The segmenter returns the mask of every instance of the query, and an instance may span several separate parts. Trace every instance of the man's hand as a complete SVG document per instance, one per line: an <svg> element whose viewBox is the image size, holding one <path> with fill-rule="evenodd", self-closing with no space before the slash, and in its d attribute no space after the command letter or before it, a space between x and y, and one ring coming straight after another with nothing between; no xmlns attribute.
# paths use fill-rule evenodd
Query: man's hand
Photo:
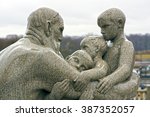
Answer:
<svg viewBox="0 0 150 117"><path fill-rule="evenodd" d="M114 86L113 81L111 78L107 77L106 77L102 79L101 79L98 85L97 86L97 91L100 93L105 94Z"/></svg>
<svg viewBox="0 0 150 117"><path fill-rule="evenodd" d="M76 91L81 91L81 92L86 88L90 81L86 78L84 77L80 78L74 80L75 84L74 85Z"/></svg>
<svg viewBox="0 0 150 117"><path fill-rule="evenodd" d="M80 100L93 100L94 99L93 94L93 90L86 90L88 91L84 91L80 98Z"/></svg>
<svg viewBox="0 0 150 117"><path fill-rule="evenodd" d="M69 79L66 79L61 82L57 82L56 85L55 83L51 92L51 96L55 99L59 99L58 100L63 98L69 90L69 87L70 83Z"/></svg>

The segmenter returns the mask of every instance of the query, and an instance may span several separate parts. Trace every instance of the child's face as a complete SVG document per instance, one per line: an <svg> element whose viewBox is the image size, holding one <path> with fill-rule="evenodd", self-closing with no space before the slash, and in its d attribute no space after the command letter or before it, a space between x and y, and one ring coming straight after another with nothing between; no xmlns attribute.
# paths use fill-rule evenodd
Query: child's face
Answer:
<svg viewBox="0 0 150 117"><path fill-rule="evenodd" d="M117 23L115 23L109 19L107 19L103 18L105 19L100 19L98 20L98 24L101 29L101 33L106 41L112 40L116 38L118 35L118 27Z"/></svg>
<svg viewBox="0 0 150 117"><path fill-rule="evenodd" d="M69 64L80 72L88 69L88 68L85 62L83 62L84 60L80 57L73 55L71 55L68 59L67 61Z"/></svg>
<svg viewBox="0 0 150 117"><path fill-rule="evenodd" d="M86 51L92 58L95 58L96 57L98 48L94 46L93 45L92 43L88 42L84 43L81 44L81 49Z"/></svg>

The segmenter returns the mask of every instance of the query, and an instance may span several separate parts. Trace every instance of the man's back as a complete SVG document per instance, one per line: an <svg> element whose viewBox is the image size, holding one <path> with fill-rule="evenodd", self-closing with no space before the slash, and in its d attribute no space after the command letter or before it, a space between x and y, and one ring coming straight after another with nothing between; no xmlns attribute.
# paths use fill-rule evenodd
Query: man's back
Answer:
<svg viewBox="0 0 150 117"><path fill-rule="evenodd" d="M31 45L33 45L29 40L25 39L22 39L20 40L14 44L3 50L0 54L0 94L1 99L20 99L24 98L24 99L28 98L32 98L33 97L29 94L31 86L29 85L33 85L32 82L32 77L34 77L35 72L35 66L37 62L40 62L36 59L39 59L38 54L39 56L40 52L36 46L31 47ZM27 93L27 95L21 94L26 89L21 89L23 88L27 88L25 93ZM27 97L30 96L32 97ZM32 73L33 71L34 73ZM37 69L38 71L38 68Z"/></svg>
<svg viewBox="0 0 150 117"><path fill-rule="evenodd" d="M69 65L64 60L48 48L43 47L30 42L30 40L26 39L21 39L21 40L10 46L4 50L0 53L0 99L44 99L43 94L44 96L49 94L53 86L56 82L61 81L66 77L65 72L63 73L62 74L61 69L62 65L64 66ZM60 61L62 61L62 64L61 63L59 64ZM68 72L69 74L69 71L65 71Z"/></svg>

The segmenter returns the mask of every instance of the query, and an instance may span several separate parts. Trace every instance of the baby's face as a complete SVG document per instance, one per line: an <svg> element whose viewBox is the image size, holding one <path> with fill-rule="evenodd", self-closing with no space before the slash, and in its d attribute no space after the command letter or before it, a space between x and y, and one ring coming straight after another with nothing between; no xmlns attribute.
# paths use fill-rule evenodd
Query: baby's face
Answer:
<svg viewBox="0 0 150 117"><path fill-rule="evenodd" d="M84 43L81 44L81 49L86 51L92 58L95 58L97 54L97 50L98 48L94 46L93 45L92 43L88 42Z"/></svg>
<svg viewBox="0 0 150 117"><path fill-rule="evenodd" d="M88 69L88 66L87 68L88 62L87 65L86 64L82 58L77 56L71 55L67 60L67 61L69 64L80 72Z"/></svg>

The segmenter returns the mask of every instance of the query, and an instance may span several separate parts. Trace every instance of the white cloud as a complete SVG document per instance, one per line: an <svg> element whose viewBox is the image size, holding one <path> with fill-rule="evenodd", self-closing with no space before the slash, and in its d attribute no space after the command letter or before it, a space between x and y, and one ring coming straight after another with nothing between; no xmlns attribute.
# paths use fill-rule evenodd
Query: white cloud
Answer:
<svg viewBox="0 0 150 117"><path fill-rule="evenodd" d="M96 22L98 15L104 11L105 10L112 7L117 7L123 10L127 17L126 30L126 34L135 33L150 33L150 22L149 24L150 14L149 16L150 7L149 9L150 1L148 0L135 0L137 1L129 0L77 0L0 0L0 31L0 36L6 34L14 33L19 34L25 34L24 29L25 31L27 21L26 20L30 13L40 7L48 7L58 11L63 18L65 23L65 29L64 34L67 35L80 35L88 33L99 33L100 35L100 30L97 26Z"/></svg>
<svg viewBox="0 0 150 117"><path fill-rule="evenodd" d="M16 34L20 35L24 34L24 33L26 30L26 26L16 25L11 25L7 26L4 26L0 27L0 37L5 37L7 35L12 34Z"/></svg>

